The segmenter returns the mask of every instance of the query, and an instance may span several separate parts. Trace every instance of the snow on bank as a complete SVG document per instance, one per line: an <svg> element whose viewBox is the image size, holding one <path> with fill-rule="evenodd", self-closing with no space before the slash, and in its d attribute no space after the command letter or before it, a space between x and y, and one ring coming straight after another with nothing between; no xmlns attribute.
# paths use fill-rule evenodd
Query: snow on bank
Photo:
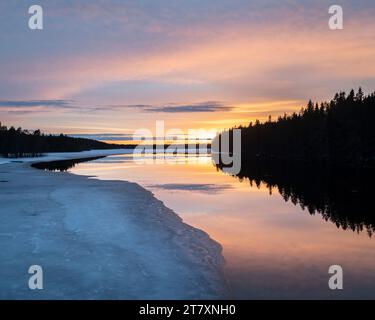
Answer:
<svg viewBox="0 0 375 320"><path fill-rule="evenodd" d="M31 157L9 158L4 158L0 157L0 165L2 164L22 162L42 162L62 160L67 160L96 157L103 156L116 155L125 154L129 154L133 153L133 149L109 149L107 150L94 150L78 152L65 152L47 153L40 157Z"/></svg>
<svg viewBox="0 0 375 320"><path fill-rule="evenodd" d="M55 173L34 169L27 163L8 163L0 166L0 239L2 246L0 253L0 298L5 299L207 299L227 298L226 287L221 270L223 263L220 245L209 238L207 234L186 224L171 210L167 208L149 192L136 184L120 181L102 181L66 173ZM30 290L28 286L28 267L35 264L42 266L44 274L44 290ZM91 157L112 154L114 150L106 150L71 154L48 155L40 161ZM36 161L28 158L24 161ZM121 154L125 151L115 150Z"/></svg>

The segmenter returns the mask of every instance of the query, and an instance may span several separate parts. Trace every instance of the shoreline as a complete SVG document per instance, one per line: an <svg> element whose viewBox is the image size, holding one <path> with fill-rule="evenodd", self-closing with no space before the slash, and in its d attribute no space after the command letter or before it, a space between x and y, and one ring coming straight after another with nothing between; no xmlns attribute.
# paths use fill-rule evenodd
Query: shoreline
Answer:
<svg viewBox="0 0 375 320"><path fill-rule="evenodd" d="M125 150L97 150L85 152L60 154L49 154L45 157L20 159L0 164L0 202L3 208L0 218L0 237L4 249L0 254L1 266L0 299L205 299L228 299L228 290L223 273L224 260L221 246L202 231L186 224L175 212L168 208L149 191L134 183L113 180L106 181L64 172L50 172L30 167L32 163L118 154L123 154ZM28 289L28 267L35 264L42 266L44 275L44 290L33 290Z"/></svg>

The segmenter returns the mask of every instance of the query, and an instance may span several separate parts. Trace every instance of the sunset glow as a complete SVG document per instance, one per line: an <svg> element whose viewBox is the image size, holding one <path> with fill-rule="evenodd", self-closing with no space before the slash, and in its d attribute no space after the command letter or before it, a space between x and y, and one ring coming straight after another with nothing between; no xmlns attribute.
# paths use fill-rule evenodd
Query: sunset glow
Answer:
<svg viewBox="0 0 375 320"><path fill-rule="evenodd" d="M299 110L311 98L315 100L329 99L335 90L361 86L366 90L374 87L375 65L371 62L375 52L373 37L375 30L373 16L375 8L370 1L363 1L358 6L343 0L347 13L344 30L332 31L327 27L328 15L325 1L303 1L281 5L272 0L261 6L259 1L218 1L202 3L190 2L175 4L161 0L153 2L153 7L134 2L90 2L76 1L68 7L53 1L40 1L45 8L45 30L35 33L25 28L23 6L15 4L9 5L0 4L0 8L6 18L1 21L2 33L0 88L0 116L1 122L32 129L39 128L50 133L129 133L138 128L152 128L156 120L164 120L167 126L185 130L189 128L221 129L240 124L245 125L257 119L263 120ZM216 102L217 107L205 109L201 106ZM184 111L184 106L193 106ZM196 106L201 108L197 113Z"/></svg>

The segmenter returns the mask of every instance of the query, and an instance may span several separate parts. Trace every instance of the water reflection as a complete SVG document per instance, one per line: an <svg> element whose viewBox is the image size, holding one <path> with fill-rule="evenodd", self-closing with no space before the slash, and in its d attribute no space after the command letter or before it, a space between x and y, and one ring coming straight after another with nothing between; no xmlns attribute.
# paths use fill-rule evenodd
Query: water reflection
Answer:
<svg viewBox="0 0 375 320"><path fill-rule="evenodd" d="M375 298L375 242L364 232L351 232L341 229L346 226L355 226L354 230L360 230L359 225L363 225L363 230L373 230L373 221L371 217L371 196L367 177L357 180L348 173L339 180L334 180L334 173L319 175L306 169L298 169L292 166L271 172L269 168L245 168L237 178L216 170L209 155L197 157L180 155L173 161L162 161L162 157L153 161L141 164L133 159L132 155L119 155L77 164L70 172L91 177L96 176L102 180L122 180L135 182L150 190L170 208L180 215L186 223L205 231L223 246L223 252L226 262L225 271L234 299L253 299L273 298L277 299L304 298L336 299L345 298ZM333 291L328 288L328 267L334 264L340 264L344 270L344 291ZM307 210L320 210L334 223L323 220L321 214L309 215ZM340 220L339 229L335 224ZM292 175L288 170L296 171Z"/></svg>
<svg viewBox="0 0 375 320"><path fill-rule="evenodd" d="M263 182L271 193L276 189L286 202L290 201L295 205L299 205L304 210L308 211L311 215L320 214L324 220L333 222L336 226L345 230L348 229L359 232L365 231L371 237L375 229L375 208L372 197L375 178L375 171L368 169L359 170L346 168L318 167L268 160L248 160L242 164L241 172L236 177L241 181L248 181L251 187L255 186L259 187ZM220 164L216 168L221 169Z"/></svg>
<svg viewBox="0 0 375 320"><path fill-rule="evenodd" d="M155 189L160 189L174 191L193 191L207 193L217 193L222 192L231 188L231 185L227 184L220 185L210 184L187 184L179 183L181 184L176 184L170 183L172 184L167 184L151 185L148 187Z"/></svg>
<svg viewBox="0 0 375 320"><path fill-rule="evenodd" d="M101 157L93 157L76 159L68 160L60 160L45 162L40 162L32 164L31 166L35 168L44 170L55 171L65 172L75 167L79 163L91 161L99 159L104 158L104 156L99 156Z"/></svg>

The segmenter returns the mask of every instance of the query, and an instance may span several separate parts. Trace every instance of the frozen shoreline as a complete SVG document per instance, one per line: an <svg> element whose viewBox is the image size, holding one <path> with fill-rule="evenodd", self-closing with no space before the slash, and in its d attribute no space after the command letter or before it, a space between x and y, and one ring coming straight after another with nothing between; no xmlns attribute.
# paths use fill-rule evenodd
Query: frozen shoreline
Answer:
<svg viewBox="0 0 375 320"><path fill-rule="evenodd" d="M84 152L51 154L41 158L16 159L15 163L10 159L0 159L4 162L0 167L0 240L2 244L0 255L0 299L193 299L216 299L227 298L227 290L222 272L223 260L220 246L205 233L186 224L171 210L149 192L137 184L121 181L104 181L66 173L49 172L29 167L31 162L35 162L82 158L125 153L122 149ZM33 290L28 289L28 267L36 264L42 266L44 274L44 290Z"/></svg>

